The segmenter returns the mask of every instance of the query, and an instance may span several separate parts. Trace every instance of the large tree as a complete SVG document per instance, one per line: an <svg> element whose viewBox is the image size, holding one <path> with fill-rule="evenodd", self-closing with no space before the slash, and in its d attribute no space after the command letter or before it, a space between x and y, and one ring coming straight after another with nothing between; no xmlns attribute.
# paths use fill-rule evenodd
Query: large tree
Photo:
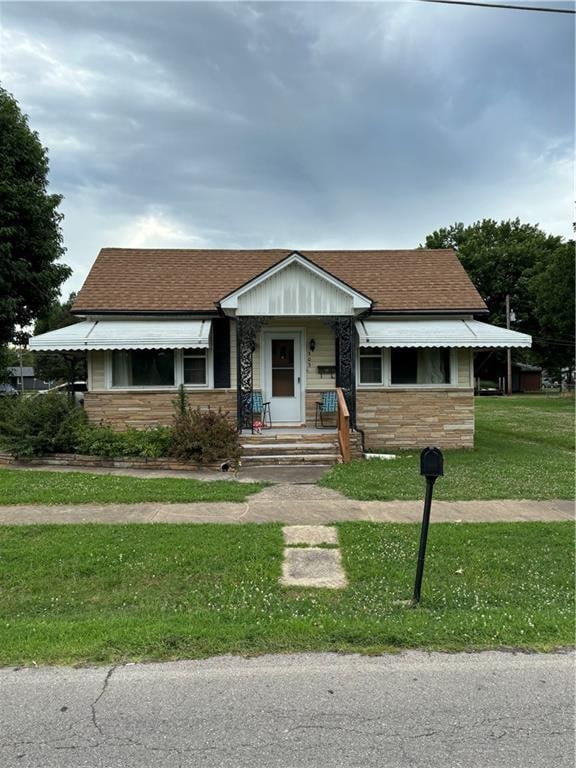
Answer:
<svg viewBox="0 0 576 768"><path fill-rule="evenodd" d="M569 241L560 245L547 260L539 263L530 280L530 288L534 304L534 312L539 324L538 334L536 340L542 361L551 372L563 367L574 368L575 358L575 321L576 307L575 296L576 292L575 279L575 241Z"/></svg>
<svg viewBox="0 0 576 768"><path fill-rule="evenodd" d="M29 126L27 117L23 115L15 99L0 86L0 345L14 340L16 327L25 328L40 314L47 311L59 295L59 287L71 273L70 268L59 261L65 252L62 241L61 224L63 216L58 210L62 197L48 191L48 156L37 135Z"/></svg>
<svg viewBox="0 0 576 768"><path fill-rule="evenodd" d="M429 248L454 248L489 309L489 321L502 326L506 323L506 295L509 295L514 318L513 327L534 336L534 359L549 367L568 366L573 362L573 351L567 341L574 337L573 299L569 300L567 295L574 292L574 244L564 242L562 237L548 235L537 226L521 223L519 219L497 222L491 219L485 219L467 226L460 222L438 230L427 236L425 245ZM561 284L560 291L553 286Z"/></svg>
<svg viewBox="0 0 576 768"><path fill-rule="evenodd" d="M47 381L59 381L70 383L77 381L84 381L86 377L86 352L36 352L35 368L36 376ZM39 334L71 325L80 320L70 312L76 295L72 293L67 301L62 303L55 300L47 312L40 316L36 322L34 330L35 334Z"/></svg>

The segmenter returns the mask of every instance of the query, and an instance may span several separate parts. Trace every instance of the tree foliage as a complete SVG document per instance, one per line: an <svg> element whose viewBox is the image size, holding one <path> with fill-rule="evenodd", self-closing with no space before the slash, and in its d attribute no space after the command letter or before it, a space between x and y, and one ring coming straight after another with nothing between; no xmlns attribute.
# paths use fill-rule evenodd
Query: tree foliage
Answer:
<svg viewBox="0 0 576 768"><path fill-rule="evenodd" d="M506 324L506 295L510 294L510 304L515 317L513 328L532 335L534 342L532 358L551 369L574 365L574 242L564 242L562 237L549 235L535 225L521 223L519 219L497 222L491 219L485 219L468 226L458 223L435 231L426 237L426 248L455 248L459 258L489 309L489 322L502 326Z"/></svg>
<svg viewBox="0 0 576 768"><path fill-rule="evenodd" d="M15 99L5 90L0 87L0 345L13 340L16 326L25 327L39 314L46 311L58 296L60 284L72 274L70 268L59 261L65 250L62 243L61 223L63 216L58 210L62 197L48 192L48 156L36 132L31 130Z"/></svg>
<svg viewBox="0 0 576 768"><path fill-rule="evenodd" d="M64 381L69 383L85 380L87 375L86 368L86 352L36 352L36 376L47 381ZM71 308L77 294L72 293L67 301L62 303L54 301L45 313L40 316L36 322L34 331L35 335L44 333L71 325L80 320L71 313Z"/></svg>

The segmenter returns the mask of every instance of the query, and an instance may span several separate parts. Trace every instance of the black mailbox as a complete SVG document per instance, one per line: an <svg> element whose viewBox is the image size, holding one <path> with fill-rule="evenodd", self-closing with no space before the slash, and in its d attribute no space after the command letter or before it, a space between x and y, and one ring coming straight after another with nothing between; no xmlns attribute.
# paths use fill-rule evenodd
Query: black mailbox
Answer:
<svg viewBox="0 0 576 768"><path fill-rule="evenodd" d="M432 447L427 447L421 452L420 461L420 474L427 477L438 477L443 476L443 454L438 448Z"/></svg>

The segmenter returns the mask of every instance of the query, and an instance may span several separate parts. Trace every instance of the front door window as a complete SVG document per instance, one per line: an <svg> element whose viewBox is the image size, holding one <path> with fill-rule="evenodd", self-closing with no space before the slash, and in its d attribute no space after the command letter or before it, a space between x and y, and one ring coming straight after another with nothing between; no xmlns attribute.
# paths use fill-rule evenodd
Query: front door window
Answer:
<svg viewBox="0 0 576 768"><path fill-rule="evenodd" d="M271 339L272 397L294 397L295 391L294 346L294 339Z"/></svg>

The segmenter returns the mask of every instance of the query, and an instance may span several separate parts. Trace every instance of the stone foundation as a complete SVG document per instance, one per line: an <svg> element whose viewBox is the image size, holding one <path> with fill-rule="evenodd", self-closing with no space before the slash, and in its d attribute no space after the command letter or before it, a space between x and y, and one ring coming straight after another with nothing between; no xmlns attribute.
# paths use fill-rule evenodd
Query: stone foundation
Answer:
<svg viewBox="0 0 576 768"><path fill-rule="evenodd" d="M472 389L444 390L415 390L357 390L357 426L365 432L365 449L414 449L433 445L443 449L456 448L474 448L474 398Z"/></svg>
<svg viewBox="0 0 576 768"><path fill-rule="evenodd" d="M173 403L176 397L177 392L89 392L85 393L84 405L88 418L91 422L108 424L115 429L122 430L128 427L142 428L159 425L171 425L174 413ZM220 408L229 413L232 420L236 419L236 391L223 389L198 392L188 392L188 401L191 407L216 410Z"/></svg>
<svg viewBox="0 0 576 768"><path fill-rule="evenodd" d="M357 390L357 426L365 432L365 449L414 449L433 444L441 448L472 448L474 440L474 398L472 389L380 390L361 390ZM139 428L157 425L168 425L172 423L175 392L121 392L103 391L85 393L85 407L89 420L95 423L105 423L120 431L129 426ZM221 409L228 412L233 421L236 417L236 392L232 390L212 390L199 392L188 392L191 407ZM308 427L314 426L315 404L321 397L321 391L306 391L306 423Z"/></svg>

